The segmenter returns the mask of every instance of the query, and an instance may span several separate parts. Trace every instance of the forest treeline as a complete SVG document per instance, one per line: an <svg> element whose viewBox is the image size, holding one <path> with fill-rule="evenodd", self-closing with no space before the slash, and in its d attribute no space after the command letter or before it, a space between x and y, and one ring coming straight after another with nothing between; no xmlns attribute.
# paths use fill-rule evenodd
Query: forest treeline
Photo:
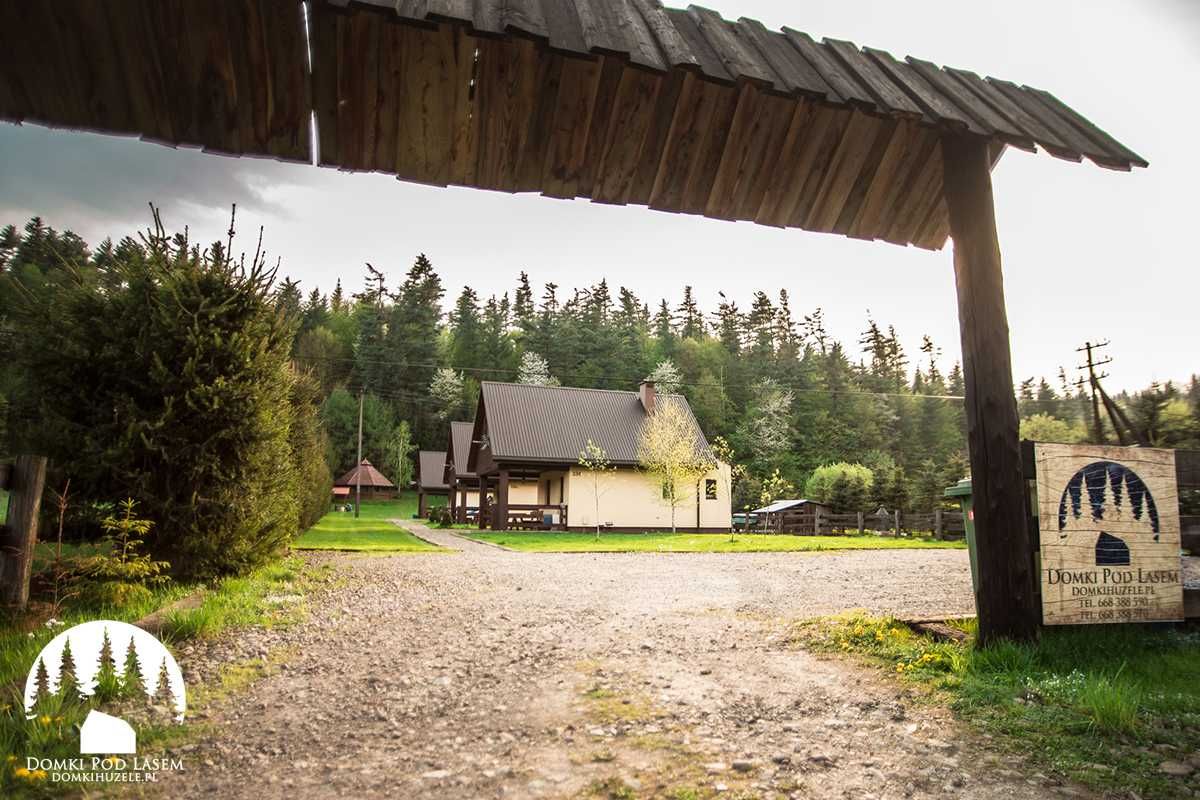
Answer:
<svg viewBox="0 0 1200 800"><path fill-rule="evenodd" d="M521 272L510 292L483 297L470 286L451 293L426 255L419 255L407 269L387 269L368 264L327 293L278 276L270 288L270 301L287 325L292 368L311 379L323 431L327 466L336 474L354 463L360 390L364 393L365 455L399 482L410 478L413 449L444 449L450 420L472 418L480 380L552 382L581 387L630 389L652 374L663 389L685 394L708 437L723 436L746 471L735 489L735 507L757 503L762 496L802 491L818 466L842 462L867 465L874 477L870 500L893 508L927 510L942 502L942 489L967 474L962 371L957 363L944 370L940 346L926 336L918 352L907 352L887 321L868 318L858 341L838 342L826 331L821 310L795 310L786 289L755 292L747 308L722 295L715 309L701 309L691 286L683 286L677 298L650 303L627 288L609 286L605 280L577 289L550 283L535 288ZM0 231L0 267L29 287L47 284L65 264L103 273L108 266L137 257L146 245L137 239L107 240L92 248L71 232L57 232L35 217L20 230L10 226ZM1025 437L1053 441L1113 440L1107 419L1096 429L1090 395L1072 373L1024 380L1016 387ZM1186 385L1158 384L1113 398L1150 442L1163 447L1200 448L1200 379L1194 376ZM23 377L7 368L0 377L0 404L8 396L10 433Z"/></svg>

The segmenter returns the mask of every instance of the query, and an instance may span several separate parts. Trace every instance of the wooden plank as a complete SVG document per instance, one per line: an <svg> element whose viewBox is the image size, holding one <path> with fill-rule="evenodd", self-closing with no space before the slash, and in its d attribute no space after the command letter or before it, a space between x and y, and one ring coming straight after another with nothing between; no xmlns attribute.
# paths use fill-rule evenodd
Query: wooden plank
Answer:
<svg viewBox="0 0 1200 800"><path fill-rule="evenodd" d="M864 48L865 53L872 59L887 76L905 91L925 112L927 116L949 127L962 127L973 133L980 134L988 134L971 115L962 110L936 89L910 65L899 61L886 51L869 48Z"/></svg>
<svg viewBox="0 0 1200 800"><path fill-rule="evenodd" d="M951 220L964 368L969 451L973 486L979 585L975 589L979 616L979 643L985 646L1001 639L1031 641L1037 637L1039 617L1035 600L1032 550L1025 512L1025 485L1021 469L1017 407L1014 394L1000 254L993 207L987 140L945 134L941 141L945 180L945 195Z"/></svg>
<svg viewBox="0 0 1200 800"><path fill-rule="evenodd" d="M412 106L417 105L419 114L419 92L409 94L407 82L412 79L414 70L419 68L419 60L409 50L406 32L421 30L415 26L395 24L380 24L377 78L377 90L374 150L367 156L372 169L394 173L406 180L415 179L414 172L407 164L403 164L399 155L402 149L407 152L412 138L419 136L421 119L413 120ZM401 122L401 114L409 118ZM419 46L414 40L412 47Z"/></svg>
<svg viewBox="0 0 1200 800"><path fill-rule="evenodd" d="M449 170L449 182L465 186L474 186L477 180L479 139L481 127L481 117L477 102L478 87L476 82L477 70L476 56L479 41L463 27L456 25L453 29L453 47L454 59L452 73L456 88L455 105L453 115L453 138Z"/></svg>
<svg viewBox="0 0 1200 800"><path fill-rule="evenodd" d="M338 119L338 83L338 16L322 3L313 4L309 19L312 56L311 92L319 135L317 163L324 166L337 166L340 162Z"/></svg>
<svg viewBox="0 0 1200 800"><path fill-rule="evenodd" d="M586 54L590 51L583 28L582 17L584 13L583 6L587 0L579 0L579 2L560 2L545 2L542 6L542 11L547 28L549 48L563 54Z"/></svg>
<svg viewBox="0 0 1200 800"><path fill-rule="evenodd" d="M667 15L680 35L686 42L698 65L701 72L706 78L731 85L735 79L726 69L721 59L700 31L696 23L687 11L667 8Z"/></svg>
<svg viewBox="0 0 1200 800"><path fill-rule="evenodd" d="M522 192L542 191L544 187L547 161L549 157L556 109L560 99L560 82L563 76L564 63L572 57L538 47L536 52L535 85L532 95L532 110L516 168L513 191ZM583 96L584 100L590 103L591 96ZM580 100L578 94L573 100Z"/></svg>
<svg viewBox="0 0 1200 800"><path fill-rule="evenodd" d="M468 81L462 81L456 31L448 23L432 28L423 28L405 25L391 26L399 31L401 54L401 73L397 78L399 97L394 159L396 174L421 183L444 186L451 181L457 118L461 105L461 95L468 91Z"/></svg>
<svg viewBox="0 0 1200 800"><path fill-rule="evenodd" d="M871 147L847 196L842 209L832 227L832 231L841 234L848 234L866 201L870 190L880 169L887 170L889 177L893 172L904 141L909 138L908 125L914 124L913 120L901 118L879 121Z"/></svg>
<svg viewBox="0 0 1200 800"><path fill-rule="evenodd" d="M760 147L747 158L744 178L739 178L734 188L733 207L735 219L753 221L762 205L784 152L784 146L800 103L791 97L779 97L768 94L763 96L763 102L768 110L763 113L764 120L758 125L759 131L766 131Z"/></svg>
<svg viewBox="0 0 1200 800"><path fill-rule="evenodd" d="M863 112L856 110L842 113L835 117L828 130L816 147L813 159L795 196L786 218L786 224L791 227L803 227L808 220L818 200L825 201L821 191L832 177L833 171L841 165L847 155L853 155L850 149L843 148L847 135L857 140L868 123L858 117ZM839 152L845 154L838 160ZM849 130L853 124L855 130Z"/></svg>
<svg viewBox="0 0 1200 800"><path fill-rule="evenodd" d="M1132 168L1127 159L1111 156L1104 148L1045 103L1037 95L1011 83L990 78L989 82L1001 90L1015 103L1052 130L1073 149L1077 150L1098 165L1107 168L1128 171Z"/></svg>
<svg viewBox="0 0 1200 800"><path fill-rule="evenodd" d="M1065 104L1052 94L1026 85L1024 89L1035 94L1049 107L1053 109L1061 116L1087 135L1113 157L1144 168L1149 166L1148 162L1136 153L1123 145L1093 123Z"/></svg>
<svg viewBox="0 0 1200 800"><path fill-rule="evenodd" d="M715 11L695 6L689 6L687 14L723 64L725 70L735 81L748 81L766 87L774 87L780 80L769 64L759 53L752 43L739 38L734 25L726 21Z"/></svg>
<svg viewBox="0 0 1200 800"><path fill-rule="evenodd" d="M821 76L824 81L837 92L842 101L849 105L871 110L876 110L876 102L867 90L836 60L832 56L830 51L815 42L805 33L784 27L783 32L788 40L814 68Z"/></svg>
<svg viewBox="0 0 1200 800"><path fill-rule="evenodd" d="M659 90L666 79L647 70L627 66L622 72L600 155L601 159L591 193L592 199L597 202L623 204L628 202L640 157L653 121Z"/></svg>
<svg viewBox="0 0 1200 800"><path fill-rule="evenodd" d="M28 603L32 563L37 537L40 507L45 484L47 461L46 457L23 455L16 458L11 479L11 493L5 526L0 526L0 606L23 609Z"/></svg>
<svg viewBox="0 0 1200 800"><path fill-rule="evenodd" d="M800 202L792 219L793 225L814 231L831 231L846 204L849 194L869 157L882 121L861 111L851 112L850 122L827 165L822 179L810 203Z"/></svg>
<svg viewBox="0 0 1200 800"><path fill-rule="evenodd" d="M514 30L544 39L548 38L548 31L539 0L476 0L474 7L474 26L477 30L497 34L501 34Z"/></svg>
<svg viewBox="0 0 1200 800"><path fill-rule="evenodd" d="M661 210L678 211L682 205L691 167L699 155L706 131L714 111L715 95L709 91L710 84L695 75L689 74L675 110L675 114L649 203L650 207Z"/></svg>
<svg viewBox="0 0 1200 800"><path fill-rule="evenodd" d="M884 213L894 208L896 197L903 188L903 179L912 169L914 163L929 157L934 137L916 127L918 122L900 119L864 199L847 231L848 235L859 238L878 238L882 235ZM922 154L922 146L927 146L928 151Z"/></svg>
<svg viewBox="0 0 1200 800"><path fill-rule="evenodd" d="M659 70L667 70L669 66L660 53L649 30L638 11L625 2L613 2L609 0L570 0L562 5L573 7L577 14L585 46L584 52L609 54L627 57L633 63Z"/></svg>
<svg viewBox="0 0 1200 800"><path fill-rule="evenodd" d="M1181 532L1181 541L1182 547L1193 555L1200 556L1200 516L1180 516Z"/></svg>
<svg viewBox="0 0 1200 800"><path fill-rule="evenodd" d="M1200 451L1192 450L1176 450L1177 484L1182 487L1193 488L1200 488Z"/></svg>
<svg viewBox="0 0 1200 800"><path fill-rule="evenodd" d="M1035 152L1036 148L1030 135L1016 126L997 112L963 84L932 63L911 57L907 57L906 62L937 91L977 121L986 133L999 135L1006 141L1024 150Z"/></svg>
<svg viewBox="0 0 1200 800"><path fill-rule="evenodd" d="M1043 146L1054 155L1076 161L1081 160L1081 155L1073 150L1053 132L1014 103L1000 90L971 71L951 68L946 68L947 72L1020 130L1027 136Z"/></svg>
<svg viewBox="0 0 1200 800"><path fill-rule="evenodd" d="M694 76L681 70L672 70L663 77L656 98L649 125L626 202L648 205L668 141L677 106L689 82Z"/></svg>
<svg viewBox="0 0 1200 800"><path fill-rule="evenodd" d="M703 136L698 155L689 171L681 210L686 213L703 214L712 192L712 188L724 153L733 117L742 92L757 92L748 83L739 88L706 82L706 92L712 96L713 110L710 122L702 132Z"/></svg>
<svg viewBox="0 0 1200 800"><path fill-rule="evenodd" d="M552 119L552 133L544 162L542 188L544 194L555 197L574 198L579 194L581 174L584 168L591 122L602 71L602 63L597 59L564 57Z"/></svg>
<svg viewBox="0 0 1200 800"><path fill-rule="evenodd" d="M783 143L796 104L794 100L759 91L748 91L741 97L731 125L726 147L705 211L706 216L729 219L744 219L754 216L770 181L764 176L772 170Z"/></svg>
<svg viewBox="0 0 1200 800"><path fill-rule="evenodd" d="M607 133L621 80L625 67L624 59L606 56L601 59L599 83L596 88L590 123L587 128L585 143L586 149L583 162L578 173L579 194L591 196L599 176L599 169Z"/></svg>
<svg viewBox="0 0 1200 800"><path fill-rule="evenodd" d="M690 44L675 27L667 11L659 0L629 0L632 6L636 8L658 47L662 50L667 64L671 67L699 67L700 63L696 55L692 52ZM654 66L652 63L645 66Z"/></svg>
<svg viewBox="0 0 1200 800"><path fill-rule="evenodd" d="M863 54L853 42L831 39L825 39L825 46L849 73L853 74L859 84L863 85L874 98L880 108L891 113L916 118L925 116L924 110L905 94L901 87L891 81L876 63Z"/></svg>
<svg viewBox="0 0 1200 800"><path fill-rule="evenodd" d="M922 214L926 209L926 201L934 190L935 183L942 169L938 146L935 142L928 158L911 177L911 182L898 196L891 222L882 238L894 244L906 245L910 243L912 234L923 220Z"/></svg>
<svg viewBox="0 0 1200 800"><path fill-rule="evenodd" d="M1200 619L1200 588L1185 588L1184 593L1184 613L1185 619L1190 620Z"/></svg>
<svg viewBox="0 0 1200 800"><path fill-rule="evenodd" d="M827 112L828 107L807 101L799 101L796 106L781 148L776 167L771 176L759 207L753 218L756 223L785 228L789 213L795 202L795 193L800 191L816 147L833 121L832 114Z"/></svg>
<svg viewBox="0 0 1200 800"><path fill-rule="evenodd" d="M510 38L506 39L479 39L480 58L476 88L477 110L481 117L479 170L477 179L480 187L515 192L518 165L525 145L536 102L538 70L537 45L529 39Z"/></svg>
<svg viewBox="0 0 1200 800"><path fill-rule="evenodd" d="M1015 84L989 77L986 82L997 89L1032 119L1036 120L1045 130L1050 132L1066 145L1071 153L1094 154L1103 160L1104 156L1102 148L1097 148L1088 138L1043 105L1034 95L1025 92Z"/></svg>
<svg viewBox="0 0 1200 800"><path fill-rule="evenodd" d="M776 88L781 91L820 100L836 100L840 97L782 33L768 31L763 24L755 20L741 18L737 25L738 34L756 47L777 76Z"/></svg>

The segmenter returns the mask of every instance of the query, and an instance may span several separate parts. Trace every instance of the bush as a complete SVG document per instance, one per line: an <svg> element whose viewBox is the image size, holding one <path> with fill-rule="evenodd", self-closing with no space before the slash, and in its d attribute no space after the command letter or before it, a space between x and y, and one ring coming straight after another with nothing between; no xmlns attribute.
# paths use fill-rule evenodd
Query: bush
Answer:
<svg viewBox="0 0 1200 800"><path fill-rule="evenodd" d="M320 420L320 384L310 375L298 375L292 387L291 401L295 416L291 429L290 441L293 466L297 484L298 528L301 532L313 526L327 512L334 478L325 459L328 441Z"/></svg>
<svg viewBox="0 0 1200 800"><path fill-rule="evenodd" d="M164 584L167 579L165 572L170 566L167 562L154 560L142 551L145 537L150 533L154 523L135 515L136 502L129 498L120 504L118 512L105 518L102 523L107 549L100 554L88 557L80 562L81 582L80 595L85 604L104 607L125 608L149 601L151 593L150 587Z"/></svg>
<svg viewBox="0 0 1200 800"><path fill-rule="evenodd" d="M850 512L862 510L866 507L874 482L874 476L871 470L863 465L841 462L818 467L812 474L805 485L805 495L807 499L831 505L838 512Z"/></svg>
<svg viewBox="0 0 1200 800"><path fill-rule="evenodd" d="M430 523L440 528L450 528L455 522L454 517L450 509L445 506L439 506L430 509L428 513L428 519Z"/></svg>
<svg viewBox="0 0 1200 800"><path fill-rule="evenodd" d="M131 496L154 526L146 541L155 557L168 560L180 577L205 578L248 570L280 550L298 529L299 486L316 480L298 478L294 456L309 449L309 434L300 435L293 400L296 379L288 362L293 324L276 310L271 296L274 275L258 253L248 266L230 258L221 243L202 253L180 235L169 241L155 216L155 229L142 236L142 246L124 248L120 256L100 267L66 265L45 288L31 290L13 281L16 358L24 373L23 410L42 421L27 429L32 446L47 454L72 480L72 487L84 500Z"/></svg>

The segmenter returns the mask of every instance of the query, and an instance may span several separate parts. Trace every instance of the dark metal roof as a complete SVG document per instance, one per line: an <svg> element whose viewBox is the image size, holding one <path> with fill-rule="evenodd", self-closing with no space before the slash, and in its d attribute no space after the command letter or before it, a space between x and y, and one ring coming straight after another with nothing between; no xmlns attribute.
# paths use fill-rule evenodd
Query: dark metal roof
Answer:
<svg viewBox="0 0 1200 800"><path fill-rule="evenodd" d="M470 452L472 435L474 423L469 421L452 421L450 435L452 448L450 452L448 462L454 466L456 477L461 478L476 478L475 473L467 469Z"/></svg>
<svg viewBox="0 0 1200 800"><path fill-rule="evenodd" d="M351 469L335 482L335 486L355 486L359 480L358 476L361 471L361 486L381 488L395 488L394 484L388 479L365 458L360 465Z"/></svg>
<svg viewBox="0 0 1200 800"><path fill-rule="evenodd" d="M417 482L420 489L427 490L444 490L448 488L445 478L446 451L429 451L423 450L418 453L417 466Z"/></svg>
<svg viewBox="0 0 1200 800"><path fill-rule="evenodd" d="M481 385L481 402L486 418L488 439L493 460L576 463L589 439L603 449L612 464L625 466L638 464L638 442L646 414L638 394L630 391L541 386L483 381ZM682 404L692 422L699 444L707 451L708 444L685 398L679 395L658 395L657 403L675 402Z"/></svg>

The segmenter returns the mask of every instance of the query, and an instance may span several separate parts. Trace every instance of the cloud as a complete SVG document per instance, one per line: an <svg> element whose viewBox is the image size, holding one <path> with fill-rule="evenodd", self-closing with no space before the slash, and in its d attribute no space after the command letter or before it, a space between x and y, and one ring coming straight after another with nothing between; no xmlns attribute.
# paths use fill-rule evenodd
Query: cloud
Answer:
<svg viewBox="0 0 1200 800"><path fill-rule="evenodd" d="M167 221L214 215L227 216L230 205L272 217L287 218L290 212L280 201L280 187L306 185L314 179L310 165L283 163L268 159L221 157L190 149L153 145L134 138L47 129L36 125L0 124L0 185L6 188L0 200L0 222L19 224L34 213L46 216L48 223L59 228L70 228L95 242L112 232L144 227L148 219L147 202L162 208Z"/></svg>

